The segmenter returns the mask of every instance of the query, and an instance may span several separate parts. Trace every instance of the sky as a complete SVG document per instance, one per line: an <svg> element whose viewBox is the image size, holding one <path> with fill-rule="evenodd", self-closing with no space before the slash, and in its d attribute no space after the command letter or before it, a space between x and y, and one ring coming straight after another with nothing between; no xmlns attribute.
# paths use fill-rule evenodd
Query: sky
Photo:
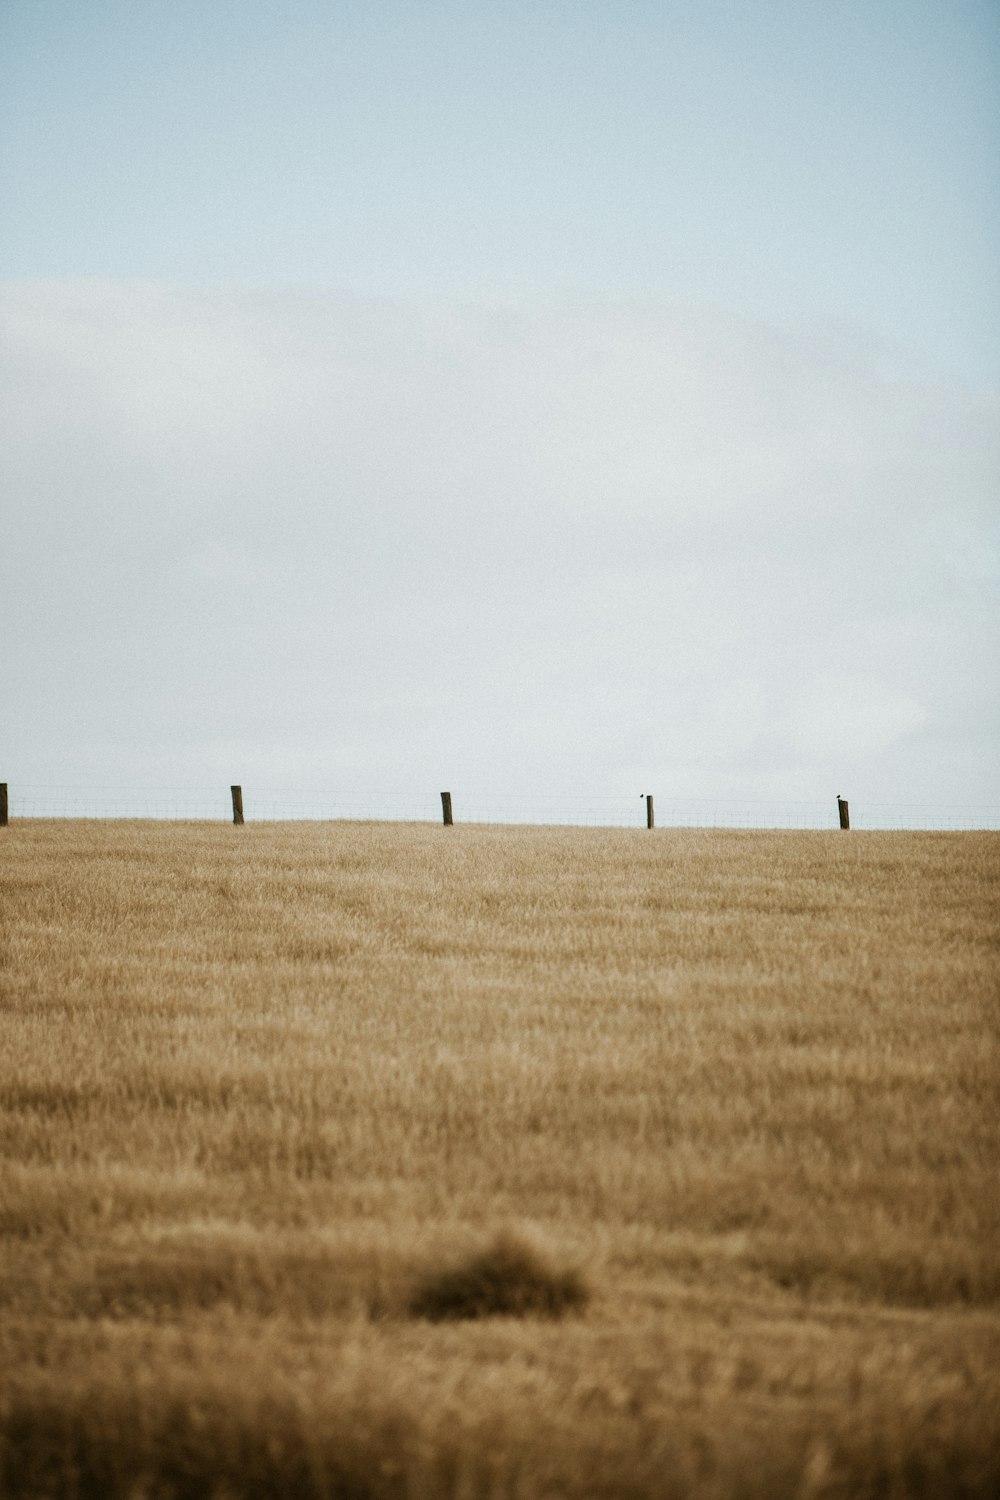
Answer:
<svg viewBox="0 0 1000 1500"><path fill-rule="evenodd" d="M874 811L907 805L918 822L965 808L1000 821L1000 514L1000 9L984 1L514 1L4 0L0 24L0 778L18 788L284 788L379 802L453 789L457 806L656 800L663 819L686 799L752 808L834 805L837 792Z"/></svg>

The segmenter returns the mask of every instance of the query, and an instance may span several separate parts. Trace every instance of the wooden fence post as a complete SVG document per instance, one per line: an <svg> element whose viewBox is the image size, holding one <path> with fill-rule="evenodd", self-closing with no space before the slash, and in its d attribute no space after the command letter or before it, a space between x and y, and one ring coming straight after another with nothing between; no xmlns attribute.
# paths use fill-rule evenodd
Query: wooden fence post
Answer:
<svg viewBox="0 0 1000 1500"><path fill-rule="evenodd" d="M244 817L242 795L242 787L239 785L232 785L231 789L233 816L233 821L234 825L244 825Z"/></svg>
<svg viewBox="0 0 1000 1500"><path fill-rule="evenodd" d="M453 826L452 801L450 792L442 792L441 795L443 818L443 826Z"/></svg>
<svg viewBox="0 0 1000 1500"><path fill-rule="evenodd" d="M654 800L652 794L647 794L646 799L647 829L653 830L655 825L654 818Z"/></svg>
<svg viewBox="0 0 1000 1500"><path fill-rule="evenodd" d="M848 801L838 795L837 799L839 818L839 825L842 830L848 830L850 826Z"/></svg>
<svg viewBox="0 0 1000 1500"><path fill-rule="evenodd" d="M4 827L8 826L8 783L0 783L0 827Z"/></svg>

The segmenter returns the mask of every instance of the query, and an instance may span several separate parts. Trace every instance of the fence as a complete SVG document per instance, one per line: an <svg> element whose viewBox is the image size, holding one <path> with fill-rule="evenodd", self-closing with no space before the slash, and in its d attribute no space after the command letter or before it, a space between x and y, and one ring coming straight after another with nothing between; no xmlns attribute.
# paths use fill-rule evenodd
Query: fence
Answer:
<svg viewBox="0 0 1000 1500"><path fill-rule="evenodd" d="M981 804L885 803L837 798L813 801L656 797L646 792L631 798L586 799L563 794L524 796L490 796L456 793L370 793L240 786L204 788L120 788L19 784L12 788L0 782L0 826L17 819L143 819L189 821L360 821L591 826L595 827L813 829L835 828L952 830L1000 828L1000 808Z"/></svg>

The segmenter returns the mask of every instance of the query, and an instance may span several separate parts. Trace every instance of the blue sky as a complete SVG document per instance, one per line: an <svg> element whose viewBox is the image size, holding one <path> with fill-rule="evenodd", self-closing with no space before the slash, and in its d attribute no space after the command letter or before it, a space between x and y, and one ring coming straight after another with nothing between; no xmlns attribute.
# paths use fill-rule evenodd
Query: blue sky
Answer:
<svg viewBox="0 0 1000 1500"><path fill-rule="evenodd" d="M992 4L944 3L633 4L237 3L27 3L9 0L0 23L4 56L4 273L14 276L96 276L310 282L378 291L504 293L568 284L689 296L778 318L853 319L971 375L999 374L1000 14Z"/></svg>
<svg viewBox="0 0 1000 1500"><path fill-rule="evenodd" d="M990 3L518 4L120 3L8 0L0 15L0 279L6 419L1 617L15 690L0 735L8 780L228 781L237 760L262 781L351 788L441 780L500 788L555 782L622 796L637 781L715 797L825 797L852 785L873 799L997 803L997 423L1000 376L1000 12ZM253 701L232 684L253 661ZM447 686L426 663L452 663Z"/></svg>

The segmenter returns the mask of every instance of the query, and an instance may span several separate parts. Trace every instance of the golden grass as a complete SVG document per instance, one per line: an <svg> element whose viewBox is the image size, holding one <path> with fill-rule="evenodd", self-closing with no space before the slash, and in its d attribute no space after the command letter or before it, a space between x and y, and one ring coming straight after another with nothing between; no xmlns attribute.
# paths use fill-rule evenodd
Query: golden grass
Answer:
<svg viewBox="0 0 1000 1500"><path fill-rule="evenodd" d="M0 1493L6 1496L294 1496L652 1500L657 1497L993 1495L1000 1486L1000 1231L998 1069L1000 838L997 834L763 833L337 825L224 826L22 822L0 833ZM482 1253L500 1231L527 1239L555 1271L578 1273L590 1302L559 1323L534 1315L436 1323L410 1315L428 1278Z"/></svg>

